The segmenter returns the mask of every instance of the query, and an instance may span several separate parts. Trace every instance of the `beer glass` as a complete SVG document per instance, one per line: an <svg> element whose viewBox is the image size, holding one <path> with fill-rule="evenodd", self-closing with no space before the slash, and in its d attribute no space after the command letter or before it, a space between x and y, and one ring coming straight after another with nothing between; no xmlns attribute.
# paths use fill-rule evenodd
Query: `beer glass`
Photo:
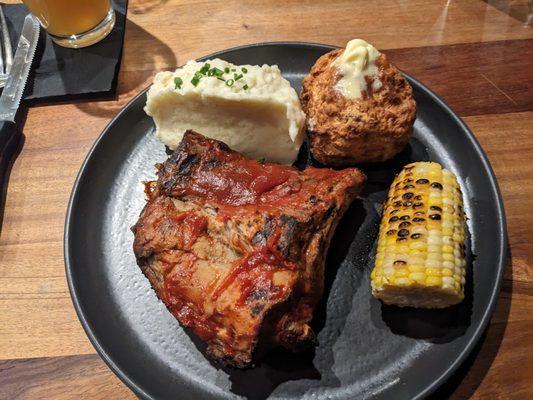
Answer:
<svg viewBox="0 0 533 400"><path fill-rule="evenodd" d="M110 0L22 0L36 18L37 17L41 24L46 30L54 42L62 46L72 48L79 48L88 46L98 42L108 35L114 26L115 20L115 14L111 4Z"/></svg>

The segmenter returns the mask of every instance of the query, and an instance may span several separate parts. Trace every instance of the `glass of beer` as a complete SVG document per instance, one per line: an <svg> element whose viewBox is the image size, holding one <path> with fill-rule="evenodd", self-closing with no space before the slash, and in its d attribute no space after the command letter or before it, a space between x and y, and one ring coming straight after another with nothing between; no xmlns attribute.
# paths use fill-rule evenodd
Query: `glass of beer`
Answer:
<svg viewBox="0 0 533 400"><path fill-rule="evenodd" d="M72 48L79 48L89 46L100 41L110 33L115 23L115 14L111 4L110 0L22 0L30 10L34 16L35 15L51 37L54 42L62 46Z"/></svg>

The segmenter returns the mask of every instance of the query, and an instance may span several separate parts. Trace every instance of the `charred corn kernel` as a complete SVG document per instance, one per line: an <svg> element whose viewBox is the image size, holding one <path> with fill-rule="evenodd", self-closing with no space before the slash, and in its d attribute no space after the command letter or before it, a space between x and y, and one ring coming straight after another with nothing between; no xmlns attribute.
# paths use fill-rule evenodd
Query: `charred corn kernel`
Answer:
<svg viewBox="0 0 533 400"><path fill-rule="evenodd" d="M442 308L460 302L464 297L465 273L466 262L464 258L465 221L461 191L455 175L438 164L430 162L418 162L406 166L396 178L390 188L387 200L384 205L377 249L376 262L371 275L372 294L387 304L428 308Z"/></svg>

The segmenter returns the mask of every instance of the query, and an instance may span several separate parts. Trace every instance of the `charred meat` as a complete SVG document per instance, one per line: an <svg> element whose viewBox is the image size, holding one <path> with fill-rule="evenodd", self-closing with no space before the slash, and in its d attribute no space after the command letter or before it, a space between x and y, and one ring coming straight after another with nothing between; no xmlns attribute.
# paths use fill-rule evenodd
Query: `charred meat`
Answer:
<svg viewBox="0 0 533 400"><path fill-rule="evenodd" d="M249 159L230 149L223 143L188 130L176 151L158 169L158 180L146 183L147 203L134 227L134 251L139 265L159 297L182 324L192 329L207 345L208 354L215 359L236 367L244 367L251 363L254 349L261 343L261 347L279 346L295 349L315 336L309 325L315 305L323 293L324 263L331 236L340 218L353 199L360 191L365 178L359 170L352 168L339 171L309 167L302 171L284 165L265 163Z"/></svg>

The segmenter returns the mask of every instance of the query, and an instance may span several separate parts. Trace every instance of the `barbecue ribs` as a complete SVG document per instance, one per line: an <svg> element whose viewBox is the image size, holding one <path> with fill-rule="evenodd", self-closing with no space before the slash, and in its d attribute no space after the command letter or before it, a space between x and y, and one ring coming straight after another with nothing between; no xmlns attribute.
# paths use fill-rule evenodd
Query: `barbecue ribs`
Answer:
<svg viewBox="0 0 533 400"><path fill-rule="evenodd" d="M134 251L139 265L158 295L175 317L207 343L207 352L214 359L236 367L244 367L251 363L254 349L259 342L263 348L279 345L292 349L315 337L309 325L314 307L322 295L325 257L336 224L362 186L365 176L357 169L334 170L310 168L300 171L292 167L250 160L228 148L224 143L209 139L192 131L187 131L179 148L158 169L158 181L146 183L147 203L134 227Z"/></svg>

